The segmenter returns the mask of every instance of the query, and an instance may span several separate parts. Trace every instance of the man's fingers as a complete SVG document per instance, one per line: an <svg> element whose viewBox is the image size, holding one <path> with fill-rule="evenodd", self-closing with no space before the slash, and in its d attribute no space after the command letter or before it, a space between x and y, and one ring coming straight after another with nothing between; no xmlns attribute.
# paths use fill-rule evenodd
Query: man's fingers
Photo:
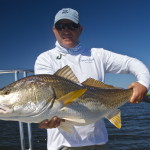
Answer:
<svg viewBox="0 0 150 150"><path fill-rule="evenodd" d="M136 104L141 102L143 98L140 96L133 94L133 95L130 100L130 103L132 103Z"/></svg>
<svg viewBox="0 0 150 150"><path fill-rule="evenodd" d="M132 82L134 83L130 84L128 88L133 88L133 94L129 102L132 103L136 104L142 101L143 97L146 95L147 91L146 87L141 84L137 82Z"/></svg>
<svg viewBox="0 0 150 150"><path fill-rule="evenodd" d="M53 117L49 122L48 124L49 128L55 128L59 126L61 121L61 119L57 117Z"/></svg>
<svg viewBox="0 0 150 150"><path fill-rule="evenodd" d="M44 129L42 128L47 128L49 120L48 122L48 120L44 120L40 123L39 124L39 128Z"/></svg>
<svg viewBox="0 0 150 150"><path fill-rule="evenodd" d="M54 117L50 120L46 120L42 121L39 125L39 128L43 128L46 129L51 128L55 128L61 125L60 124L60 123L66 121L63 119L61 119L57 117Z"/></svg>

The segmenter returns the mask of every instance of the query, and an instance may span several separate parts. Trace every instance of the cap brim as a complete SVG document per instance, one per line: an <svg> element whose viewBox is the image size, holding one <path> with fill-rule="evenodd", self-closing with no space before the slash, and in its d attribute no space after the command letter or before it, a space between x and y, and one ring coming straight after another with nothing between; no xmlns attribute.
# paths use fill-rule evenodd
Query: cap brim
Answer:
<svg viewBox="0 0 150 150"><path fill-rule="evenodd" d="M65 19L69 20L77 24L80 23L78 21L72 18L68 17L60 17L62 18L57 18L59 19L55 20L54 24L55 24L59 21Z"/></svg>

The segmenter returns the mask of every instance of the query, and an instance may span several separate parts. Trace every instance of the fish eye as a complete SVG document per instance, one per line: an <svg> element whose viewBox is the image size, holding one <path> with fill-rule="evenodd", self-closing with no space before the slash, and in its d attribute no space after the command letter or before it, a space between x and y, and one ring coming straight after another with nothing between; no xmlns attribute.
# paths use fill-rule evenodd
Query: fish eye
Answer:
<svg viewBox="0 0 150 150"><path fill-rule="evenodd" d="M7 95L11 92L8 90L3 92L4 95Z"/></svg>

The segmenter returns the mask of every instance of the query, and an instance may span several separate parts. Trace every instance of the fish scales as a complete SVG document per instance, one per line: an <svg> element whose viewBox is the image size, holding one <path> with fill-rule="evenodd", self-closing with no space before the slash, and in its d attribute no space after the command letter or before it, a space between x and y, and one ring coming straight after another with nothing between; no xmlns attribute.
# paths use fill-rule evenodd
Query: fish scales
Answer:
<svg viewBox="0 0 150 150"><path fill-rule="evenodd" d="M93 88L87 87L88 89L86 93L80 97L80 102L78 101L80 103L82 101L84 101L90 97L91 101L95 101L97 103L101 102L100 103L105 105L105 106L110 108L114 107L118 107L119 106L124 102L130 101L129 100L132 95L133 91L132 89L109 89Z"/></svg>

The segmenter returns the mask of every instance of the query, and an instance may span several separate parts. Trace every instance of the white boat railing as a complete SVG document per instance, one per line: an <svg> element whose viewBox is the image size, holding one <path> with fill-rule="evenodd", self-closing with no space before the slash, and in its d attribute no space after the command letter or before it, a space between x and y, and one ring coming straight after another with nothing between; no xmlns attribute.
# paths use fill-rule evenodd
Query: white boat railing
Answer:
<svg viewBox="0 0 150 150"><path fill-rule="evenodd" d="M25 123L19 122L20 139L21 145L21 150L33 150L32 141L32 133L31 124L29 123L27 123L28 137L29 147L30 148L26 149L25 140L24 131L23 124ZM14 77L16 82L19 78L19 74L22 74L22 77L26 77L28 73L34 73L34 71L32 70L0 70L0 74L4 74L11 73L15 75Z"/></svg>

